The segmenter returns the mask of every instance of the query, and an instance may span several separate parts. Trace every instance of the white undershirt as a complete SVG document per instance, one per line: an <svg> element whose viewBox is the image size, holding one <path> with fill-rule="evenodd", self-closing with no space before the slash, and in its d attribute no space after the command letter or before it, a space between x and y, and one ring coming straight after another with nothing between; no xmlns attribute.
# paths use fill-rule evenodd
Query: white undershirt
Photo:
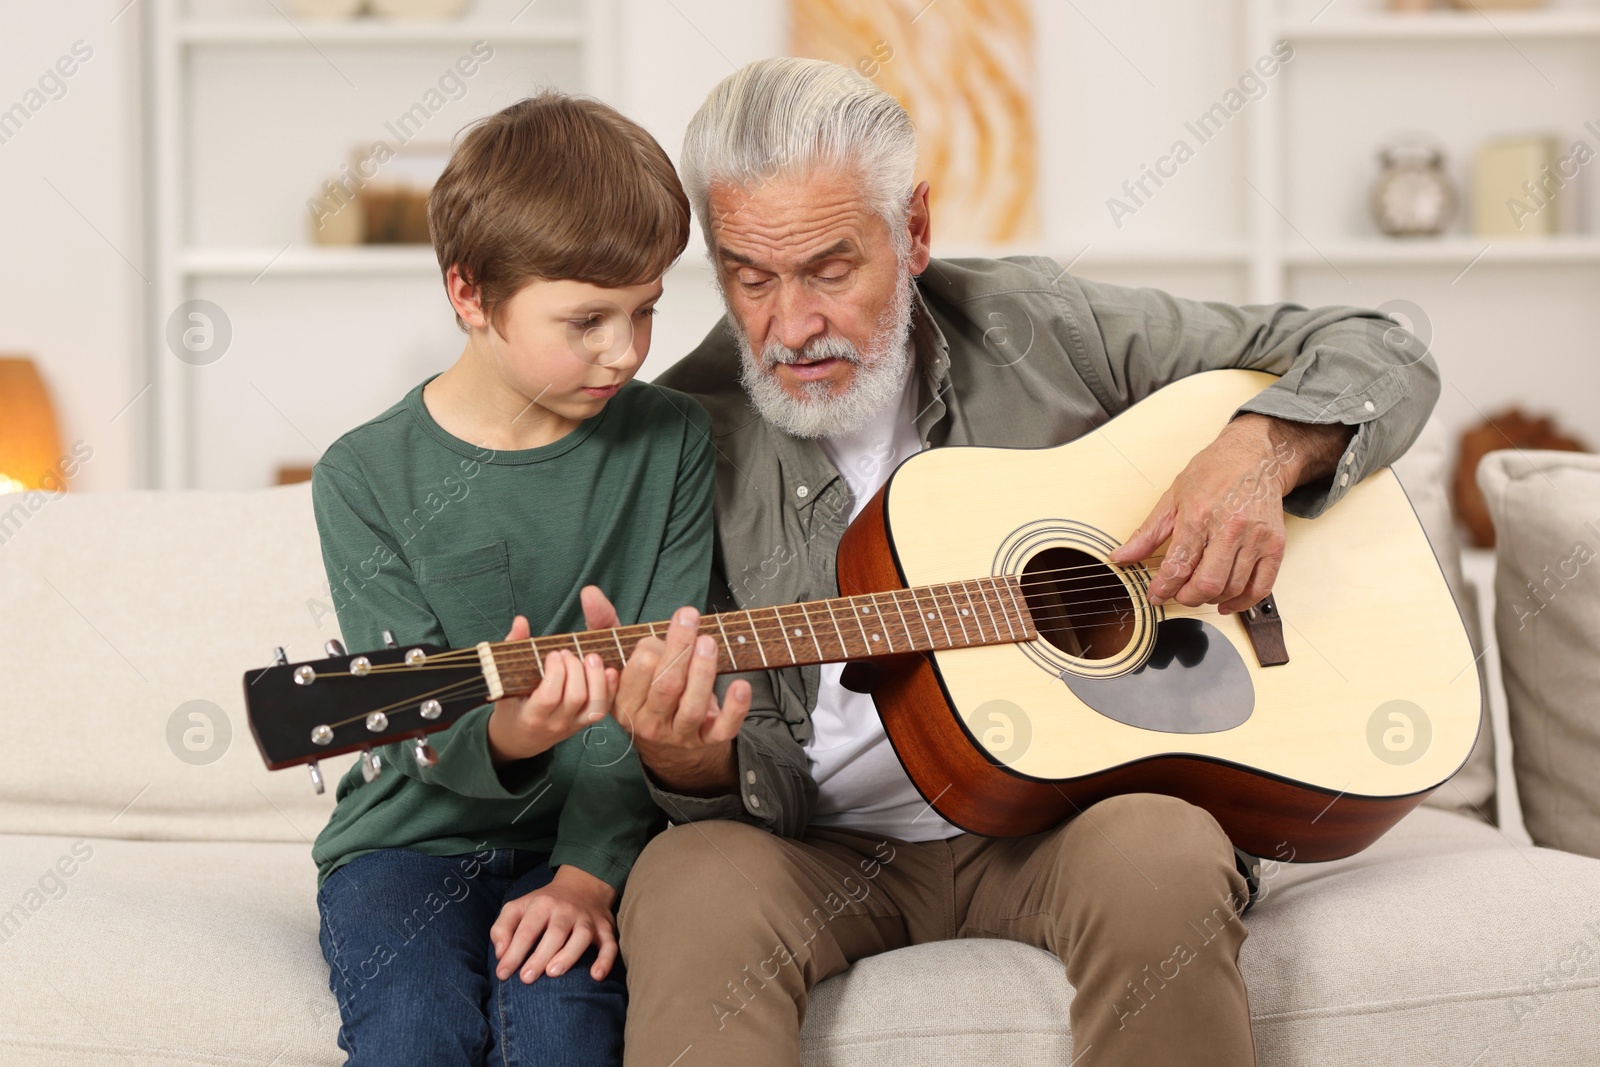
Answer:
<svg viewBox="0 0 1600 1067"><path fill-rule="evenodd" d="M817 825L846 827L913 841L941 840L963 832L936 814L917 791L895 755L870 696L849 691L839 683L844 664L824 664L812 717L812 738L805 747L819 794L811 821ZM915 423L919 393L914 358L909 364L899 403L887 407L856 433L818 440L821 446L845 480L853 495L852 521L899 463L921 450Z"/></svg>

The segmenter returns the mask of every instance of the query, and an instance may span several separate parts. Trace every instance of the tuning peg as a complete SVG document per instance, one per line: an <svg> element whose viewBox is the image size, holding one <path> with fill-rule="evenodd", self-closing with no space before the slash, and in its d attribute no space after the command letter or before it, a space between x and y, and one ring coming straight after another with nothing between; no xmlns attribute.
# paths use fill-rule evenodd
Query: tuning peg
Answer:
<svg viewBox="0 0 1600 1067"><path fill-rule="evenodd" d="M284 647L278 646L274 648L273 657L273 664L276 666L284 666L288 664L288 661Z"/></svg>
<svg viewBox="0 0 1600 1067"><path fill-rule="evenodd" d="M307 765L314 790L319 795L325 793L325 786L324 779L317 762L312 762Z"/></svg>
<svg viewBox="0 0 1600 1067"><path fill-rule="evenodd" d="M325 644L325 650L327 655L331 657L337 657L345 655L346 651L341 641L337 639L329 639Z"/></svg>
<svg viewBox="0 0 1600 1067"><path fill-rule="evenodd" d="M363 779L369 783L375 781L379 776L381 769L381 758L371 750L367 749L362 751L361 762Z"/></svg>
<svg viewBox="0 0 1600 1067"><path fill-rule="evenodd" d="M385 647L390 648L395 648L399 646L396 640L392 631L386 629L382 631L382 637Z"/></svg>
<svg viewBox="0 0 1600 1067"><path fill-rule="evenodd" d="M416 763L422 768L432 768L438 764L438 756L436 750L422 737L418 737L413 740L412 749Z"/></svg>

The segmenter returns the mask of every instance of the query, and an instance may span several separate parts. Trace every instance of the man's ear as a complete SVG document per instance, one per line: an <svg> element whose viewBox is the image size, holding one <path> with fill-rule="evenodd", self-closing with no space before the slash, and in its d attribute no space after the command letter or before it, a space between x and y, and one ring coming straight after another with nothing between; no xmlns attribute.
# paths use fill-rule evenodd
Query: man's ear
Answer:
<svg viewBox="0 0 1600 1067"><path fill-rule="evenodd" d="M478 287L466 279L457 265L452 265L447 272L446 281L447 295L457 315L471 329L482 329L489 325L487 317L483 311Z"/></svg>
<svg viewBox="0 0 1600 1067"><path fill-rule="evenodd" d="M911 242L909 264L912 275L920 275L927 267L931 258L931 215L929 199L930 184L925 180L918 184L911 195L907 223L910 233Z"/></svg>

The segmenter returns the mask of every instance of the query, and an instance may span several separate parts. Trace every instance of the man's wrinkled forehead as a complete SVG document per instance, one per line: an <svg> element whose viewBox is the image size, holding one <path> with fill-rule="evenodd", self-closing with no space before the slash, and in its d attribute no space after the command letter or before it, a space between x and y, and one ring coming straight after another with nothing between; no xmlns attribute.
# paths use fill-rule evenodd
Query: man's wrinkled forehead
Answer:
<svg viewBox="0 0 1600 1067"><path fill-rule="evenodd" d="M804 258L796 265L802 270L818 265L830 259L845 257L854 257L861 254L856 241L850 237L844 237L819 251ZM763 269L765 265L719 241L717 252L719 258L726 263Z"/></svg>
<svg viewBox="0 0 1600 1067"><path fill-rule="evenodd" d="M752 188L717 182L709 190L715 255L721 264L762 269L805 269L831 258L858 258L870 254L875 241L886 238L884 223L870 210L853 178L832 174L777 178Z"/></svg>

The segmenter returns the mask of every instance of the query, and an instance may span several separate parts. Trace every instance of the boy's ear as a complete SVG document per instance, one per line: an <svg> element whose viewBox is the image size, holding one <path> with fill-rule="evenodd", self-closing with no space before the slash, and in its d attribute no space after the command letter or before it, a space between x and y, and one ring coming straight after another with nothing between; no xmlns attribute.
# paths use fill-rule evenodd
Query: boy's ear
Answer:
<svg viewBox="0 0 1600 1067"><path fill-rule="evenodd" d="M449 268L446 278L447 294L456 313L469 328L480 329L488 327L488 319L481 307L479 289L462 275L459 266L453 265Z"/></svg>

